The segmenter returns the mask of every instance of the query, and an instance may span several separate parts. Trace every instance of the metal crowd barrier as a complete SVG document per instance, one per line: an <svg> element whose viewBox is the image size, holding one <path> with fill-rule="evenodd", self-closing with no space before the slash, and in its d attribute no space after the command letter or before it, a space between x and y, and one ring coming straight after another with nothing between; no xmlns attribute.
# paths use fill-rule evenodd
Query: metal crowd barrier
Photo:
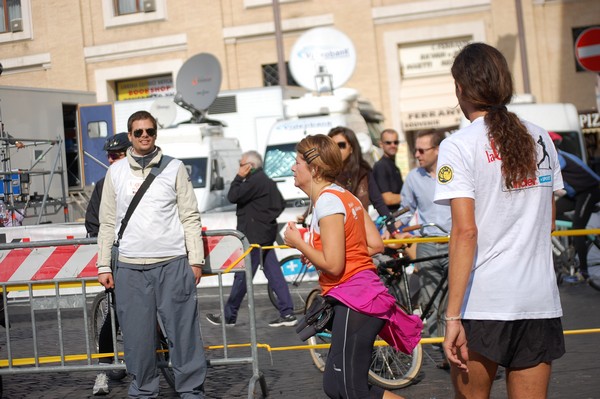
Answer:
<svg viewBox="0 0 600 399"><path fill-rule="evenodd" d="M104 290L97 281L95 264L97 256L96 238L0 243L0 285L3 308L0 312L0 322L5 324L5 342L0 341L0 345L6 347L6 358L0 358L0 375L36 373L113 370L126 368L125 364L98 364L97 358L109 356L119 357L116 344L114 354L97 354L94 339L91 335L91 318L88 309L88 295ZM258 365L258 352L251 259L248 255L252 249L244 235L236 230L202 231L206 260L206 269L218 277L221 312L224 307L222 275L231 271L242 271L246 273L249 320L250 356L238 357L231 356L228 350L226 330L224 324L222 329L224 349L222 358L210 358L210 365L252 364L252 375L249 381L248 397L253 399L257 381L265 397L267 393L266 383ZM31 329L10 327L11 321L17 326L29 321ZM54 342L50 345L41 345L42 335L47 341L49 334ZM10 311L17 306L27 306L26 312ZM81 325L70 320L82 316L83 320ZM114 320L113 316L113 342L116 342Z"/></svg>

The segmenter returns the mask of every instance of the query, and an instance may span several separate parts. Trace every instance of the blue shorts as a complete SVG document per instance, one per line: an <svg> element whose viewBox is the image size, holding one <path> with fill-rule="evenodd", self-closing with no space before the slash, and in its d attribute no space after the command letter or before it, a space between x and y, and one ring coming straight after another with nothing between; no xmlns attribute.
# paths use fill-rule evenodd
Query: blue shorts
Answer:
<svg viewBox="0 0 600 399"><path fill-rule="evenodd" d="M550 363L554 360L560 358L565 352L564 336L560 318L552 319L529 319L509 321L481 320L462 320L465 331L469 350L476 352L502 366L509 368L526 368L535 366L541 363Z"/></svg>

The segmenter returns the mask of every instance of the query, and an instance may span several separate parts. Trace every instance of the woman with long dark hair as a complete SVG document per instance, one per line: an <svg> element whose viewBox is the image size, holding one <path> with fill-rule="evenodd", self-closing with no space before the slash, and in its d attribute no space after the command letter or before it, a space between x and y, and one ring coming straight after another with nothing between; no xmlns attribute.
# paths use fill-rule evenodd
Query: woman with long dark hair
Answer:
<svg viewBox="0 0 600 399"><path fill-rule="evenodd" d="M361 149L358 140L354 131L346 127L338 126L330 130L328 134L336 143L341 151L343 168L336 178L336 183L349 191L359 199L365 209L368 209L369 203L369 176L372 169L368 162L363 159Z"/></svg>
<svg viewBox="0 0 600 399"><path fill-rule="evenodd" d="M541 128L519 118L505 108L513 94L512 78L505 58L497 49L482 43L471 43L460 51L451 67L458 102L464 114L472 123L442 142L437 167L436 203L451 204L452 226L449 248L449 288L444 349L452 367L451 374L457 397L488 397L499 364L505 367L508 398L546 398L552 361L562 356L565 350L561 321L562 311L553 267L550 234L554 227L554 192L563 186L557 155L548 133Z"/></svg>

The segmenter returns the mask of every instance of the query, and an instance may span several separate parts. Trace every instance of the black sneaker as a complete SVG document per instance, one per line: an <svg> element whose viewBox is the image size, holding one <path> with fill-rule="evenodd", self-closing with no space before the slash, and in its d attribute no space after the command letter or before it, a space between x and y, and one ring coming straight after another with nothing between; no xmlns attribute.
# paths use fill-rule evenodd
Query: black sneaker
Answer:
<svg viewBox="0 0 600 399"><path fill-rule="evenodd" d="M222 323L222 319L220 315L218 314L207 313L206 318L211 324L216 325L221 325ZM235 322L231 323L229 322L224 323L227 327L231 327L235 326Z"/></svg>
<svg viewBox="0 0 600 399"><path fill-rule="evenodd" d="M295 326L298 322L297 318L293 315L288 315L283 317L279 317L269 323L269 326L273 327L288 326Z"/></svg>

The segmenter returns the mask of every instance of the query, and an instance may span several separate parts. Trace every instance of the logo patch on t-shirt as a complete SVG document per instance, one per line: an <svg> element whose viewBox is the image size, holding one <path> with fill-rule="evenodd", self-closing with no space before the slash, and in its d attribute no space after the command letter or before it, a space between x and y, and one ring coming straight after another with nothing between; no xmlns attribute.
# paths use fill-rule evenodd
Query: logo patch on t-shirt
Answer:
<svg viewBox="0 0 600 399"><path fill-rule="evenodd" d="M438 174L438 182L442 184L446 184L453 180L453 169L448 165L444 165L439 169Z"/></svg>

